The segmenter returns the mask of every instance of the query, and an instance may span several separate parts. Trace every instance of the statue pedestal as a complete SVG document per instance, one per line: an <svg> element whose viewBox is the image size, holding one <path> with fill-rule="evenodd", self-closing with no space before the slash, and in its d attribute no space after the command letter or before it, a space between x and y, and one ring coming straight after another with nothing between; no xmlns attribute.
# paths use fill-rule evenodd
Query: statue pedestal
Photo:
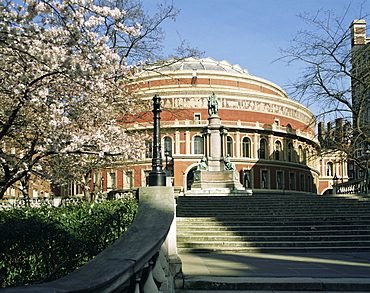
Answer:
<svg viewBox="0 0 370 293"><path fill-rule="evenodd" d="M208 165L209 171L221 171L223 170L223 166L221 166L222 148L222 144L220 132L221 126L221 119L218 115L214 115L208 118L209 124L207 130L209 134L209 146Z"/></svg>
<svg viewBox="0 0 370 293"><path fill-rule="evenodd" d="M205 195L219 196L236 195L251 195L245 189L239 181L239 173L236 171L209 171L199 170L194 172L194 183L192 184L191 189L186 192L186 195L194 196Z"/></svg>
<svg viewBox="0 0 370 293"><path fill-rule="evenodd" d="M213 196L218 195L250 195L251 193L245 189L239 181L239 174L234 164L230 162L229 156L227 153L227 129L221 125L221 119L218 115L218 104L216 96L214 92L208 99L208 112L210 116L208 119L208 126L203 129L203 135L205 143L204 156L198 166L197 170L193 172L194 180L190 190L186 191L186 195L209 195Z"/></svg>

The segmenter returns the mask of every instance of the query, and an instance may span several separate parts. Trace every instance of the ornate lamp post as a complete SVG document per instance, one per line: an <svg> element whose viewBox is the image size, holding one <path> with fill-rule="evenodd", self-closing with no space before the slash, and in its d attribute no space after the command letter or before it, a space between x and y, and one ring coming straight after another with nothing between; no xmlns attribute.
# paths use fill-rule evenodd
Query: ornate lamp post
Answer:
<svg viewBox="0 0 370 293"><path fill-rule="evenodd" d="M161 99L157 94L153 98L153 109L152 111L154 115L154 121L153 144L153 153L152 166L152 170L149 174L149 186L166 186L166 173L162 169L161 145L160 134L160 111L161 113L160 104Z"/></svg>

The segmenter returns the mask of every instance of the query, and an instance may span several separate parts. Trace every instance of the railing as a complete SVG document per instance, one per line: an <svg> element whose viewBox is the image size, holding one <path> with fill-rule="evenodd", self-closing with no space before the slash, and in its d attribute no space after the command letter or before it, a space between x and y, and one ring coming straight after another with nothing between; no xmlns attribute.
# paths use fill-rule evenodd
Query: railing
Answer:
<svg viewBox="0 0 370 293"><path fill-rule="evenodd" d="M338 184L333 185L334 193L335 194L350 194L363 193L365 190L365 184L363 179L356 179L358 180L354 180Z"/></svg>
<svg viewBox="0 0 370 293"><path fill-rule="evenodd" d="M174 272L169 265L168 248L165 242L174 218L174 187L145 187L139 189L139 209L134 221L126 232L109 247L79 269L68 275L52 282L28 286L6 288L1 291L7 293L15 292L20 293L36 293L62 292L67 293L78 292L82 293L86 292L133 292L137 293L142 292L147 293L160 292L174 292Z"/></svg>
<svg viewBox="0 0 370 293"><path fill-rule="evenodd" d="M52 206L56 207L64 205L75 204L77 204L83 201L83 197L73 197L69 198L7 198L0 200L0 210L4 209L17 208L30 207L37 208L43 206L47 206L51 207Z"/></svg>
<svg viewBox="0 0 370 293"><path fill-rule="evenodd" d="M85 199L81 196L75 196L71 197L62 198L58 197L55 198L51 197L44 197L16 198L12 197L4 198L0 201L0 210L5 209L16 208L31 207L35 208L43 206L52 206L56 207L73 204L78 204ZM135 196L137 188L133 188L131 189L118 189L107 192L102 193L95 201L116 200L124 198L136 197Z"/></svg>

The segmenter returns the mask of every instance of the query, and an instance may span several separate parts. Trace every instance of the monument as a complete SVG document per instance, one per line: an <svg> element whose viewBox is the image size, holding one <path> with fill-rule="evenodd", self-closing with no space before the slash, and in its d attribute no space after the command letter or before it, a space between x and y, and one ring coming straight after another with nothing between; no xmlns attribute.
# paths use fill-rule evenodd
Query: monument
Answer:
<svg viewBox="0 0 370 293"><path fill-rule="evenodd" d="M203 129L204 151L204 156L198 164L197 168L194 172L194 181L190 190L185 194L190 195L248 195L248 193L239 181L239 174L234 165L230 160L229 154L226 153L226 138L227 133L225 128L221 123L221 119L218 115L218 103L216 93L212 93L208 98L208 114L209 112L208 125Z"/></svg>

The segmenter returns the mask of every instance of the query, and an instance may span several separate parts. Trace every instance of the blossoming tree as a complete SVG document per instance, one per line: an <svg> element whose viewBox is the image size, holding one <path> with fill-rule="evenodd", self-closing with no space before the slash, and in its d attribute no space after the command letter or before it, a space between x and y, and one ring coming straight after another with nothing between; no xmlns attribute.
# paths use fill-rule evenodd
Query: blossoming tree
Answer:
<svg viewBox="0 0 370 293"><path fill-rule="evenodd" d="M129 59L137 61L154 49L149 45L160 44L161 34L157 29L161 21L169 17L175 17L177 12L171 7L165 9L149 21L142 17L143 23L135 23L139 14L130 14L122 8L131 1L115 1L71 0L28 0L13 2L4 0L0 7L0 190L0 199L4 196L6 190L36 170L60 180L70 177L65 170L78 174L84 174L93 167L102 168L115 156L135 158L142 149L142 140L133 135L129 135L117 121L117 117L123 117L127 114L140 110L143 105L139 98L125 87L138 67L126 65ZM57 162L64 163L64 170L58 173ZM146 43L145 38L150 40Z"/></svg>

